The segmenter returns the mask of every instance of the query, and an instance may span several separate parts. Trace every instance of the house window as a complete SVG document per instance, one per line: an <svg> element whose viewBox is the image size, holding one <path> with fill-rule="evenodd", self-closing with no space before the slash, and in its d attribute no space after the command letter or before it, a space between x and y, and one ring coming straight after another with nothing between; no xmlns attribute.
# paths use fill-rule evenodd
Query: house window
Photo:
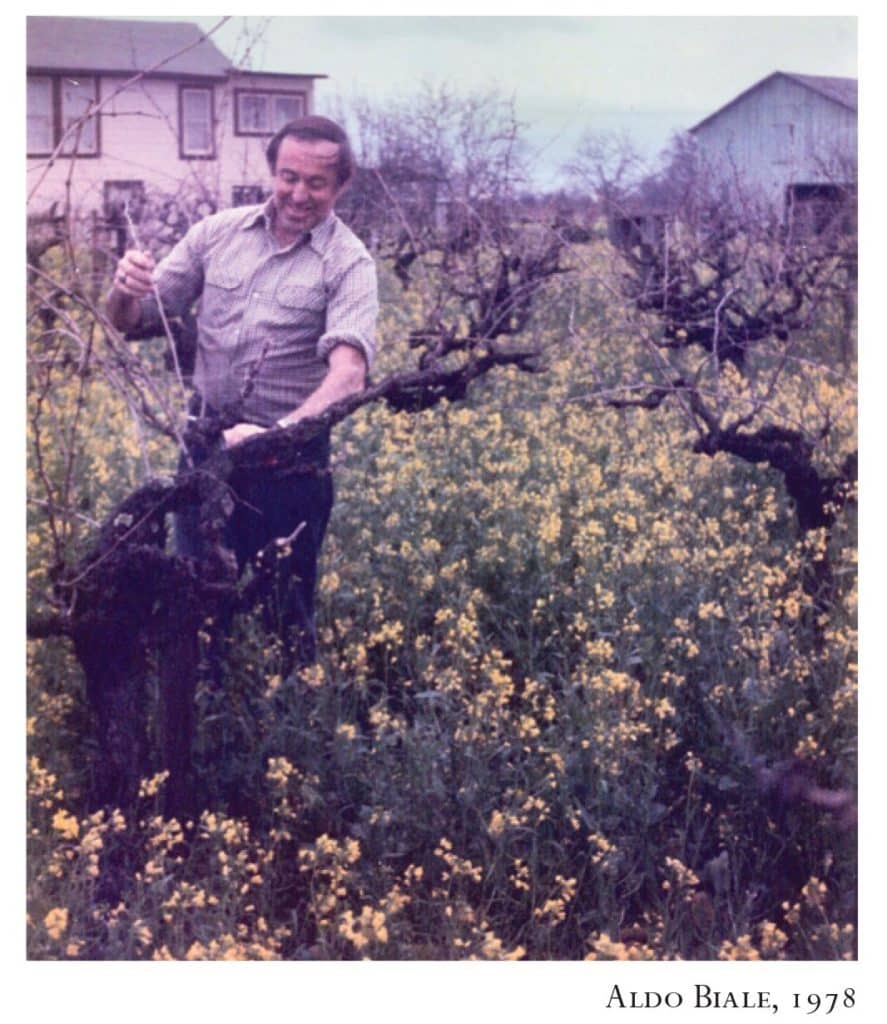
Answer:
<svg viewBox="0 0 887 1024"><path fill-rule="evenodd" d="M238 98L238 118L237 129L238 133L260 134L269 130L268 126L270 122L268 106L268 97L264 95L240 94Z"/></svg>
<svg viewBox="0 0 887 1024"><path fill-rule="evenodd" d="M263 202L267 198L268 193L262 186L252 185L241 185L232 187L232 206L255 205Z"/></svg>
<svg viewBox="0 0 887 1024"><path fill-rule="evenodd" d="M305 114L305 94L295 92L264 92L237 90L235 108L235 135L272 135L290 121Z"/></svg>
<svg viewBox="0 0 887 1024"><path fill-rule="evenodd" d="M272 130L277 131L289 122L303 115L304 111L303 99L301 95L287 94L276 94L271 96L272 108Z"/></svg>
<svg viewBox="0 0 887 1024"><path fill-rule="evenodd" d="M50 154L54 146L53 99L52 79L47 78L29 78L27 84L27 153L32 154Z"/></svg>
<svg viewBox="0 0 887 1024"><path fill-rule="evenodd" d="M60 105L64 140L61 152L67 155L75 153L97 154L96 118L83 119L90 107L95 101L95 80L91 78L74 79L63 76L60 80Z"/></svg>
<svg viewBox="0 0 887 1024"><path fill-rule="evenodd" d="M61 143L60 152L65 155L97 156L99 152L98 120L96 116L86 116L97 97L97 82L93 76L29 76L27 83L27 151L30 156L50 155Z"/></svg>
<svg viewBox="0 0 887 1024"><path fill-rule="evenodd" d="M210 87L181 86L179 91L180 101L180 156L184 158L194 158L213 159L215 155L213 132L213 93Z"/></svg>

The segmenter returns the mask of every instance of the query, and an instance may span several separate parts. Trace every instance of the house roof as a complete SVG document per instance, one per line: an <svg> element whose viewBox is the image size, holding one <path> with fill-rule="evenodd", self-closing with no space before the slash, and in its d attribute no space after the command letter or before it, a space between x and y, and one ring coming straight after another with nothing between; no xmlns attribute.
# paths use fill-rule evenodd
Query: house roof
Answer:
<svg viewBox="0 0 887 1024"><path fill-rule="evenodd" d="M197 25L190 23L89 18L41 17L29 16L27 20L27 67L45 70L87 71L132 74L157 68L157 74L189 75L218 78L225 77L232 68L231 63Z"/></svg>
<svg viewBox="0 0 887 1024"><path fill-rule="evenodd" d="M777 77L785 78L813 91L827 99L854 111L858 110L858 81L854 78L819 76L777 71L753 85L689 129L691 133L696 131L747 97L752 93Z"/></svg>

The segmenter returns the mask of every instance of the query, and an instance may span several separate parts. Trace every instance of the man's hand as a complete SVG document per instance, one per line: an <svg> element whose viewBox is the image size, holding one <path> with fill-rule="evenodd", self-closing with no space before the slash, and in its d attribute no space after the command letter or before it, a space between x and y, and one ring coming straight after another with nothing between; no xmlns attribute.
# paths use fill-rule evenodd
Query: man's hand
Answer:
<svg viewBox="0 0 887 1024"><path fill-rule="evenodd" d="M265 428L249 423L238 423L227 430L223 431L223 437L227 448L233 447L250 437L265 431Z"/></svg>
<svg viewBox="0 0 887 1024"><path fill-rule="evenodd" d="M366 362L362 353L349 345L341 344L333 348L329 356L329 371L319 386L298 408L276 423L278 427L290 427L304 419L320 414L333 403L353 393L359 392L365 386ZM266 429L249 423L240 423L222 433L227 447L231 447Z"/></svg>
<svg viewBox="0 0 887 1024"><path fill-rule="evenodd" d="M128 250L118 263L114 278L114 289L134 299L142 299L151 293L153 289L153 271L156 263L150 253L137 250Z"/></svg>
<svg viewBox="0 0 887 1024"><path fill-rule="evenodd" d="M156 263L149 253L130 249L119 261L115 272L113 286L107 298L107 310L110 320L119 331L134 330L141 318L141 299L152 293L153 285L152 273Z"/></svg>

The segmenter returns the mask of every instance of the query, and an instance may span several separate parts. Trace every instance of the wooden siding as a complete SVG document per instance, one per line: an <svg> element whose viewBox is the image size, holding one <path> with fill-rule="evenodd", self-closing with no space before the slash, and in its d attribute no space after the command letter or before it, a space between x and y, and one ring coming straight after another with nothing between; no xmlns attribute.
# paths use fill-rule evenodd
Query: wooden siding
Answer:
<svg viewBox="0 0 887 1024"><path fill-rule="evenodd" d="M694 134L704 151L727 176L734 177L751 192L761 197L781 200L789 183L845 182L848 162L856 163L857 119L856 113L787 78L775 77L737 103L698 127Z"/></svg>
<svg viewBox="0 0 887 1024"><path fill-rule="evenodd" d="M234 187L248 185L268 186L269 174L264 153L268 138L235 136L234 129L233 89L240 84L236 75L226 83L195 78L144 79L116 96L101 110L100 155L95 158L72 160L60 156L48 170L46 157L27 160L27 193L41 184L28 204L28 213L36 214L49 207L54 200L63 202L70 176L75 211L82 213L102 209L106 181L143 181L148 191L216 195L221 206L231 206ZM212 89L216 143L215 158L190 159L180 156L179 133L179 88L181 84ZM250 88L299 91L305 95L307 113L313 111L313 77L295 76L250 77ZM103 76L99 80L99 99L111 96L125 81L124 77Z"/></svg>

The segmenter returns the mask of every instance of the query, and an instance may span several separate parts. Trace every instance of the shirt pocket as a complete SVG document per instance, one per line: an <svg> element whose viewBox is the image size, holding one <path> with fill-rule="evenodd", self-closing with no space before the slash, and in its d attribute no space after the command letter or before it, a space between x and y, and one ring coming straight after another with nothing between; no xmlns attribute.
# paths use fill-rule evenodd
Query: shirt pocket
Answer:
<svg viewBox="0 0 887 1024"><path fill-rule="evenodd" d="M286 282L279 285L275 293L275 313L280 319L280 327L296 326L308 329L323 329L326 309L326 297L324 289L320 286L311 286Z"/></svg>
<svg viewBox="0 0 887 1024"><path fill-rule="evenodd" d="M200 314L200 319L205 326L215 328L226 328L240 321L243 313L243 295L244 275L224 267L212 266L206 269Z"/></svg>

